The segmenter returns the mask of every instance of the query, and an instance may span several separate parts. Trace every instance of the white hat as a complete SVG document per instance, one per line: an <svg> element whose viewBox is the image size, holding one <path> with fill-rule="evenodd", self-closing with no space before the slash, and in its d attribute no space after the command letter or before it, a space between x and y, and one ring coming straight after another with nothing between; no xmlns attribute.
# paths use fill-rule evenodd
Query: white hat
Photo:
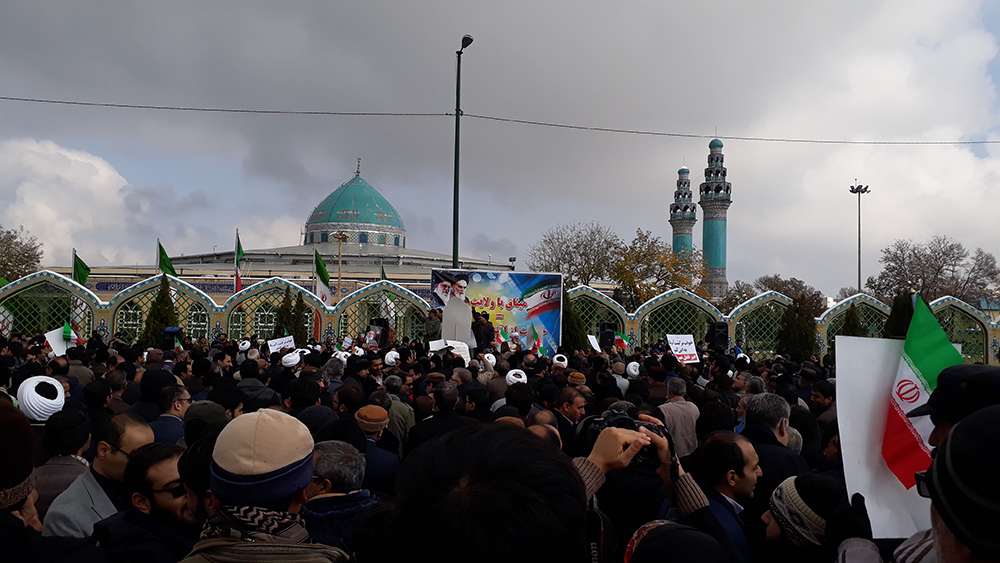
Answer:
<svg viewBox="0 0 1000 563"><path fill-rule="evenodd" d="M484 355L485 360L489 363L492 368L496 365L496 360L495 356L491 353L488 353Z"/></svg>
<svg viewBox="0 0 1000 563"><path fill-rule="evenodd" d="M517 369L513 369L508 372L506 376L505 380L508 386L511 386L518 383L527 383L527 377L524 371Z"/></svg>
<svg viewBox="0 0 1000 563"><path fill-rule="evenodd" d="M640 367L638 363L633 361L628 364L626 368L626 374L630 377L638 377L640 372Z"/></svg>
<svg viewBox="0 0 1000 563"><path fill-rule="evenodd" d="M240 352L244 352L248 351L251 345L249 341L244 340L239 343L239 350Z"/></svg>
<svg viewBox="0 0 1000 563"><path fill-rule="evenodd" d="M349 353L345 351L338 351L334 353L334 356L339 359L346 364L347 359L350 357L350 353Z"/></svg>
<svg viewBox="0 0 1000 563"><path fill-rule="evenodd" d="M301 358L297 351L293 351L283 356L281 362L282 366L288 368L292 368L296 366L300 362Z"/></svg>
<svg viewBox="0 0 1000 563"><path fill-rule="evenodd" d="M28 419L38 422L45 422L53 414L62 410L65 402L65 392L61 383L52 377L44 376L33 376L22 382L18 389L17 398L19 408ZM38 393L36 387L43 383L47 383L53 386L56 392L55 398L50 399Z"/></svg>
<svg viewBox="0 0 1000 563"><path fill-rule="evenodd" d="M566 356L561 354L556 354L553 359L553 363L562 366L564 369L568 365L568 361Z"/></svg>
<svg viewBox="0 0 1000 563"><path fill-rule="evenodd" d="M308 355L312 351L308 349L296 349L291 353L295 353L300 355L301 356Z"/></svg>
<svg viewBox="0 0 1000 563"><path fill-rule="evenodd" d="M385 354L384 363L389 366L395 366L400 358L399 353L393 350Z"/></svg>

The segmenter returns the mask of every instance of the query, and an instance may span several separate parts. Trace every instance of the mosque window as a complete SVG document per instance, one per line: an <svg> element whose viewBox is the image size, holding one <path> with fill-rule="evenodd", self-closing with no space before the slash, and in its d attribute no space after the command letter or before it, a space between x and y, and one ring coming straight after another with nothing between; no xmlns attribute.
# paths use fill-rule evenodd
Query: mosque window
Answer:
<svg viewBox="0 0 1000 563"><path fill-rule="evenodd" d="M400 244L400 238L399 236L395 236L394 241L394 246L397 246L397 248Z"/></svg>
<svg viewBox="0 0 1000 563"><path fill-rule="evenodd" d="M321 242L328 242L328 234L327 232L323 232L322 234L321 232Z"/></svg>
<svg viewBox="0 0 1000 563"><path fill-rule="evenodd" d="M314 234L312 233L310 233L309 238L309 242L312 243L314 242Z"/></svg>
<svg viewBox="0 0 1000 563"><path fill-rule="evenodd" d="M380 234L378 239L378 243L383 246L386 242L386 237L384 234Z"/></svg>
<svg viewBox="0 0 1000 563"><path fill-rule="evenodd" d="M368 243L368 237L367 233L359 233L359 243L364 244Z"/></svg>

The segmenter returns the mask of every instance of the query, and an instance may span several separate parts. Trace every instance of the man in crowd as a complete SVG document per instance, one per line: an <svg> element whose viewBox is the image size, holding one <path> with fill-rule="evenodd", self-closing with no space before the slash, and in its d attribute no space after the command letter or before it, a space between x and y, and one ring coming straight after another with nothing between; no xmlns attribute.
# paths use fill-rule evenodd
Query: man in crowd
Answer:
<svg viewBox="0 0 1000 563"><path fill-rule="evenodd" d="M153 432L155 442L175 444L184 436L184 416L191 404L192 400L186 387L166 386L161 389L158 401L158 407L161 414L157 419L149 424Z"/></svg>
<svg viewBox="0 0 1000 563"><path fill-rule="evenodd" d="M435 386L432 394L433 400L433 415L417 423L412 429L407 446L407 455L423 443L439 435L463 426L477 425L477 421L469 417L459 415L455 410L460 398L455 386L446 382Z"/></svg>
<svg viewBox="0 0 1000 563"><path fill-rule="evenodd" d="M828 380L820 380L813 384L810 399L814 412L817 413L817 421L821 429L827 424L831 422L836 421L837 417L835 390L835 384Z"/></svg>
<svg viewBox="0 0 1000 563"><path fill-rule="evenodd" d="M85 412L77 409L65 409L50 416L45 425L45 448L52 455L44 465L35 470L38 498L36 505L39 519L44 519L49 507L55 498L69 487L77 477L88 471L90 464L83 456L90 446L92 425Z"/></svg>
<svg viewBox="0 0 1000 563"><path fill-rule="evenodd" d="M557 421L557 426L563 446L563 450L570 455L576 453L576 425L584 417L587 401L580 392L568 386L563 390L553 404L553 408Z"/></svg>
<svg viewBox="0 0 1000 563"><path fill-rule="evenodd" d="M696 425L700 410L694 403L686 401L685 396L687 389L685 381L677 376L669 380L666 385L668 392L667 401L658 407L663 415L664 425L673 438L677 457L685 457L690 454L699 446L696 431Z"/></svg>
<svg viewBox="0 0 1000 563"><path fill-rule="evenodd" d="M313 480L314 443L306 426L287 414L271 409L264 409L235 418L220 434L212 456L210 491L219 503L201 533L201 538L183 563L206 563L222 561L249 561L258 560L322 562L343 563L350 558L343 550L312 542L300 512L307 501L306 489Z"/></svg>
<svg viewBox="0 0 1000 563"><path fill-rule="evenodd" d="M139 447L130 458L124 474L123 490L131 504L128 508L95 524L93 536L113 561L179 561L189 553L197 536L196 518L188 503L187 490L178 473L178 461L185 448L174 444L154 443Z"/></svg>
<svg viewBox="0 0 1000 563"><path fill-rule="evenodd" d="M126 464L133 453L140 447L154 441L154 435L148 424L136 413L123 413L112 417L94 432L94 440L97 444L96 455L90 470L81 475L61 494L53 501L44 520L44 535L83 538L92 535L94 524L128 507L130 503L122 488Z"/></svg>
<svg viewBox="0 0 1000 563"><path fill-rule="evenodd" d="M352 537L364 513L376 505L380 500L362 485L366 475L366 456L349 444L339 441L328 441L315 444L313 480L307 489L308 501L302 510L307 530L316 539L332 545L331 537L342 544L347 551L352 551Z"/></svg>
<svg viewBox="0 0 1000 563"><path fill-rule="evenodd" d="M367 444L365 452L366 463L364 484L365 488L380 493L394 495L396 479L399 468L399 459L396 454L380 448L377 444L389 422L389 415L381 406L367 405L355 412L355 421L365 434Z"/></svg>

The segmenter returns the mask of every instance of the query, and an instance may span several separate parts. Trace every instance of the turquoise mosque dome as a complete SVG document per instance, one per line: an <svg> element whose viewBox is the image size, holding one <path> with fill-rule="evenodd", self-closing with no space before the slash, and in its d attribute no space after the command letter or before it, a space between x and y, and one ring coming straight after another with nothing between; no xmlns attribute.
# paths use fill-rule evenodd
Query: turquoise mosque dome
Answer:
<svg viewBox="0 0 1000 563"><path fill-rule="evenodd" d="M305 224L304 244L311 244L323 242L336 242L336 235L341 234L347 237L344 243L377 244L391 246L405 246L405 226L396 209L370 184L358 174L332 192L315 207Z"/></svg>
<svg viewBox="0 0 1000 563"><path fill-rule="evenodd" d="M711 141L710 140L709 147L710 149L715 148L723 148L723 145L724 146L722 141L716 138Z"/></svg>

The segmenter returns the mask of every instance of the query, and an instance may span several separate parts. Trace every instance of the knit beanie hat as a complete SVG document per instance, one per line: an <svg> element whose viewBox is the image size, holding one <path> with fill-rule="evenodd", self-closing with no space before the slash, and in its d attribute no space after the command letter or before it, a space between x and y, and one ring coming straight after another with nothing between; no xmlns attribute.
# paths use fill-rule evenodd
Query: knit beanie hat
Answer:
<svg viewBox="0 0 1000 563"><path fill-rule="evenodd" d="M66 408L50 416L45 424L45 435L43 442L47 451L54 455L69 455L76 454L86 443L91 433L92 425L87 413L82 410L71 408Z"/></svg>
<svg viewBox="0 0 1000 563"><path fill-rule="evenodd" d="M359 427L367 433L376 433L386 428L389 422L387 411L383 408L376 405L366 405L357 411L355 418Z"/></svg>
<svg viewBox="0 0 1000 563"><path fill-rule="evenodd" d="M585 376L581 373L577 372L572 372L568 375L567 380L570 385L586 385L586 380Z"/></svg>
<svg viewBox="0 0 1000 563"><path fill-rule="evenodd" d="M23 501L35 488L35 477L33 473L33 433L29 422L24 415L11 405L0 402L0 426L3 430L0 434L0 452L4 452L0 459L0 511L5 511Z"/></svg>
<svg viewBox="0 0 1000 563"><path fill-rule="evenodd" d="M259 506L286 498L302 490L310 483L312 476L314 443L307 427L300 421L284 413L271 409L266 409L238 417L228 424L219 436L214 452L211 467L211 491L226 506Z"/></svg>
<svg viewBox="0 0 1000 563"><path fill-rule="evenodd" d="M65 393L61 383L57 380L48 376L34 376L25 380L18 388L17 397L19 407L25 416L30 420L38 422L46 422L49 417L63 408L65 401Z"/></svg>
<svg viewBox="0 0 1000 563"><path fill-rule="evenodd" d="M625 363L619 362L615 362L612 366L613 372L618 375L624 375L626 367Z"/></svg>
<svg viewBox="0 0 1000 563"><path fill-rule="evenodd" d="M821 546L825 540L826 517L836 505L838 498L819 499L810 493L809 497L814 499L810 505L802 496L807 492L801 489L823 478L823 476L808 474L805 479L798 477L790 477L783 481L773 492L770 499L770 512L783 532L792 543L800 547ZM827 509L821 508L816 500L826 500L827 506L832 503L832 507Z"/></svg>

